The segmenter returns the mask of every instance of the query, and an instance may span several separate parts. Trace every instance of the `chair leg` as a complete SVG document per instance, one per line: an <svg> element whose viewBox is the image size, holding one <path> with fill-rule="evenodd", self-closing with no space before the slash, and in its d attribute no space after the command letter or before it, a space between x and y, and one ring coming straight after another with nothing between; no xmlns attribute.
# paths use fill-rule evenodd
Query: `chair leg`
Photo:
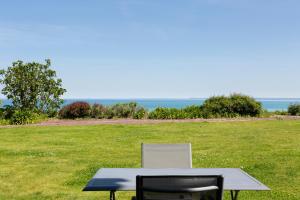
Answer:
<svg viewBox="0 0 300 200"><path fill-rule="evenodd" d="M238 198L238 196L239 190L233 191L232 190L230 191L231 195L231 199L233 200L237 200Z"/></svg>
<svg viewBox="0 0 300 200"><path fill-rule="evenodd" d="M110 191L110 200L115 200L115 191Z"/></svg>

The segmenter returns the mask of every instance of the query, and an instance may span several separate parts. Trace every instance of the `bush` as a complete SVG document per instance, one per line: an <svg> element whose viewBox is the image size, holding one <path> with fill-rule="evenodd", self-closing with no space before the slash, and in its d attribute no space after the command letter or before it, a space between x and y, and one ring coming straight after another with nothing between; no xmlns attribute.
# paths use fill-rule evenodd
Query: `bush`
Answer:
<svg viewBox="0 0 300 200"><path fill-rule="evenodd" d="M116 104L108 108L106 116L109 118L127 118L142 119L146 117L147 116L147 112L146 109L140 106L135 102L131 102L127 103L124 103Z"/></svg>
<svg viewBox="0 0 300 200"><path fill-rule="evenodd" d="M110 119L114 118L114 109L113 111L112 107L106 107L106 109L104 115L105 120L106 119Z"/></svg>
<svg viewBox="0 0 300 200"><path fill-rule="evenodd" d="M8 105L6 105L1 109L2 115L2 116L4 119L8 119L9 120L12 116L13 115L15 110L12 106Z"/></svg>
<svg viewBox="0 0 300 200"><path fill-rule="evenodd" d="M94 104L91 108L90 116L93 118L100 119L106 118L107 114L107 108L104 106L100 104Z"/></svg>
<svg viewBox="0 0 300 200"><path fill-rule="evenodd" d="M0 125L9 125L9 121L4 119L0 119Z"/></svg>
<svg viewBox="0 0 300 200"><path fill-rule="evenodd" d="M184 108L183 107L183 112L185 113L187 118L191 119L202 118L203 116L202 108L201 106L193 105L192 106L188 106Z"/></svg>
<svg viewBox="0 0 300 200"><path fill-rule="evenodd" d="M157 119L184 119L207 118L230 117L248 117L246 116L254 117L263 115L263 110L261 104L254 99L248 96L237 94L233 94L228 97L224 96L217 96L207 99L202 106L194 105L180 109L172 108L163 108L159 107L149 113L146 109L140 106L135 102L121 103L110 106L106 106L99 104L95 104L92 106L85 102L76 102L62 108L59 113L59 118L68 118L73 119L77 118L90 117L100 119L123 118L144 119L142 118Z"/></svg>
<svg viewBox="0 0 300 200"><path fill-rule="evenodd" d="M278 115L287 115L290 114L286 111L281 110L283 111L281 111L277 110L273 112L273 114Z"/></svg>
<svg viewBox="0 0 300 200"><path fill-rule="evenodd" d="M39 117L41 116L37 113L33 112L29 110L22 110L16 109L18 110L13 110L13 112L10 118L9 119L9 123L12 124L16 125L31 124L36 122L43 117Z"/></svg>
<svg viewBox="0 0 300 200"><path fill-rule="evenodd" d="M138 106L136 102L124 103L117 104L110 106L106 106L99 104L95 104L91 106L88 103L84 102L76 102L69 105L64 106L59 112L59 117L62 118L72 119L79 118L90 117L98 119L102 119L123 118L128 118L141 119L146 117L147 116L147 112L145 108Z"/></svg>
<svg viewBox="0 0 300 200"><path fill-rule="evenodd" d="M296 116L300 116L300 103L296 104L293 104L289 105L288 109L288 113L291 115Z"/></svg>
<svg viewBox="0 0 300 200"><path fill-rule="evenodd" d="M89 117L90 115L91 108L89 104L85 102L75 102L73 103L63 107L59 112L59 117L62 118L70 119L81 118Z"/></svg>
<svg viewBox="0 0 300 200"><path fill-rule="evenodd" d="M238 94L234 94L230 96L229 99L231 103L232 111L240 116L248 116L255 117L260 116L260 115L263 111L261 103L257 101L253 98L245 95Z"/></svg>
<svg viewBox="0 0 300 200"><path fill-rule="evenodd" d="M159 107L149 113L149 119L183 119L187 118L187 114L181 109L171 108L163 108Z"/></svg>
<svg viewBox="0 0 300 200"><path fill-rule="evenodd" d="M122 103L116 104L111 107L112 113L113 111L113 116L116 118L133 118L135 112L137 107L137 103L133 102L129 102L131 103Z"/></svg>
<svg viewBox="0 0 300 200"><path fill-rule="evenodd" d="M133 118L136 119L143 119L147 118L147 115L148 113L146 109L142 107L137 107L137 108L134 113Z"/></svg>
<svg viewBox="0 0 300 200"><path fill-rule="evenodd" d="M218 96L212 97L206 100L205 101L202 106L203 116L203 117L208 118L229 117L242 117L249 116L253 117L260 116L263 111L261 103L256 101L254 98L244 95L236 94L234 94L228 97L222 96Z"/></svg>
<svg viewBox="0 0 300 200"><path fill-rule="evenodd" d="M168 115L167 108L163 108L159 107L149 113L148 118L151 119L168 119Z"/></svg>
<svg viewBox="0 0 300 200"><path fill-rule="evenodd" d="M4 109L2 108L0 108L0 120L5 118L4 115Z"/></svg>
<svg viewBox="0 0 300 200"><path fill-rule="evenodd" d="M230 102L229 98L228 98L224 96L214 96L216 97L212 97L204 101L203 106L202 104L203 117L205 118L209 118L228 117L233 117L237 116L237 114L233 113L231 109Z"/></svg>

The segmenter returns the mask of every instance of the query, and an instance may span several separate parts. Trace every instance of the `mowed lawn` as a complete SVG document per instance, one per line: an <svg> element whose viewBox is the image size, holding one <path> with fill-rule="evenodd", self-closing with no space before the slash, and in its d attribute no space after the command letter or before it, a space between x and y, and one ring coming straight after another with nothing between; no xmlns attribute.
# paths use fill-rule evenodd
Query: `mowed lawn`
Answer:
<svg viewBox="0 0 300 200"><path fill-rule="evenodd" d="M0 128L0 199L108 199L108 192L81 192L83 187L99 168L108 167L140 167L140 149L141 143L192 143L193 157L193 166L203 168L216 168L220 167L241 168L271 188L271 192L240 192L239 200L300 200L300 121L279 121L223 122L209 123L205 122L199 123L167 123L147 125L106 125L84 126L48 127L34 127ZM135 193L117 192L117 199L128 199ZM225 199L229 199L228 192L225 192Z"/></svg>

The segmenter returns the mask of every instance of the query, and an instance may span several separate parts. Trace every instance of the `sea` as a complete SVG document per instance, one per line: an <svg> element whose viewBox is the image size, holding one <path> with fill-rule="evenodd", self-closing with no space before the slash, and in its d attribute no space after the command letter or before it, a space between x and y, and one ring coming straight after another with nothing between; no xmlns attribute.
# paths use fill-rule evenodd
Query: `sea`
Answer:
<svg viewBox="0 0 300 200"><path fill-rule="evenodd" d="M78 101L84 101L89 103L92 104L96 103L106 105L112 105L117 103L121 103L136 102L140 105L148 109L148 110L152 110L158 107L177 108L181 108L192 105L200 105L204 102L206 98L202 98L180 99L144 99L140 99L136 98L138 99L64 99L64 102L62 106ZM300 98L256 98L256 100L262 103L264 109L268 110L269 111L286 111L289 105L296 103L300 103ZM10 101L6 99L2 99L2 106L5 105L11 105L11 101Z"/></svg>

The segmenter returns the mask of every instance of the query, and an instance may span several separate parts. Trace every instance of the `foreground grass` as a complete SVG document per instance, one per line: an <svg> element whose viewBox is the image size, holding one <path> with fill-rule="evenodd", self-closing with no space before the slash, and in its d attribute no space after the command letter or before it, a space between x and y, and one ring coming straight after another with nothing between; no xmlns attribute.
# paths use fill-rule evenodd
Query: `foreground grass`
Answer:
<svg viewBox="0 0 300 200"><path fill-rule="evenodd" d="M300 200L300 121L253 121L255 122L191 123L168 123L152 125L108 125L86 126L52 127L34 127L0 128L0 199L102 199L108 199L108 192L80 192L87 182L100 167L140 167L140 146L141 142L150 143L178 143L191 142L193 150L193 167L234 167L243 169L271 188L272 192L240 192L240 199L247 200L253 199L268 200ZM118 199L129 199L133 193L117 192ZM227 191L224 198L229 200Z"/></svg>

